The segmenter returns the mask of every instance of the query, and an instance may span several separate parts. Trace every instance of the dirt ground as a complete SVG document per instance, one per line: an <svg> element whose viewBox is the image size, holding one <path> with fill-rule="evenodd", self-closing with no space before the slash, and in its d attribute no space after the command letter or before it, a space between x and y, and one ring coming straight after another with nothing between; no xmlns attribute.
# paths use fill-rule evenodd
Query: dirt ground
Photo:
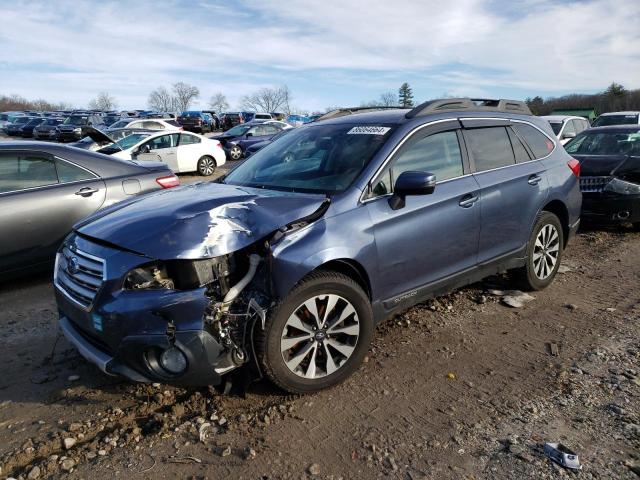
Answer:
<svg viewBox="0 0 640 480"><path fill-rule="evenodd" d="M566 252L563 271L551 286L521 308L510 308L489 290L514 288L508 277L497 277L414 308L380 325L365 364L351 379L336 388L309 396L287 396L264 381L253 385L246 396L222 396L212 389L188 390L162 385L135 385L104 375L83 360L58 333L56 310L51 283L47 275L0 285L0 348L3 366L0 387L0 478L211 478L280 479L319 478L480 479L561 478L574 475L549 461L541 451L544 441L562 442L577 452L584 467L579 478L632 479L640 476L640 235L631 231L582 231Z"/></svg>

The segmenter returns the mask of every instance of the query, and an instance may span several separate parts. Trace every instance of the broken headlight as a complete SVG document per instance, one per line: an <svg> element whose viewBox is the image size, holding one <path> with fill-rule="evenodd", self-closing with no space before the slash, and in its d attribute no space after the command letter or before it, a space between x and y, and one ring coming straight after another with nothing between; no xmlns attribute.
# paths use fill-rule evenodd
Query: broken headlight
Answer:
<svg viewBox="0 0 640 480"><path fill-rule="evenodd" d="M136 268L128 272L124 281L124 288L129 290L146 289L174 289L174 281L168 276L166 268L163 264L155 263Z"/></svg>
<svg viewBox="0 0 640 480"><path fill-rule="evenodd" d="M604 191L614 193L631 195L632 194L640 194L640 184L638 184L622 180L618 178L614 178L605 186Z"/></svg>

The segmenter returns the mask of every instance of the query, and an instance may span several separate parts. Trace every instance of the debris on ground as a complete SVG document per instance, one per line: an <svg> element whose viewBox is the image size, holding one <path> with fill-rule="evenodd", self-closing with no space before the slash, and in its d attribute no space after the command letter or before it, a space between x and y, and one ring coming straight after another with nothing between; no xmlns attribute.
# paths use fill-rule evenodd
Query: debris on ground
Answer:
<svg viewBox="0 0 640 480"><path fill-rule="evenodd" d="M582 468L577 454L561 443L545 443L544 450L545 455L556 463L566 468L577 470L581 470Z"/></svg>

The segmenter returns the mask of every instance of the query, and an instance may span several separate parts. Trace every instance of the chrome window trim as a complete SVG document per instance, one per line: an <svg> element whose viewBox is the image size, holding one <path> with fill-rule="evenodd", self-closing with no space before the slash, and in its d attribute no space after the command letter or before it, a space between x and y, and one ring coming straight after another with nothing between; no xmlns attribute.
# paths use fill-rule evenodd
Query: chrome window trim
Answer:
<svg viewBox="0 0 640 480"><path fill-rule="evenodd" d="M401 146L416 133L422 129L435 124L448 122L456 120L460 122L464 120L495 120L526 124L533 127L541 133L553 143L554 147L548 154L543 157L532 159L526 162L522 162L495 168L478 172L474 172L435 183L437 184L442 183L472 175L477 175L526 164L548 158L555 152L558 146L558 139L550 137L547 133L532 123L524 120L498 117L458 117L452 118L437 120L420 125L406 135L398 145L394 148L367 182L368 187L386 166ZM367 191L366 186L359 198L359 203L363 204L371 200L392 195L391 193L369 198L364 198Z"/></svg>

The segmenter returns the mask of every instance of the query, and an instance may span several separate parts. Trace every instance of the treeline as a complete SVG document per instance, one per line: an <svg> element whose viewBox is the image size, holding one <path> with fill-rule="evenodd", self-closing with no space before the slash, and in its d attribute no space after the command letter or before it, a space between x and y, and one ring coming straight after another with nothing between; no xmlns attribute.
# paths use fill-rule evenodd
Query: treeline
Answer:
<svg viewBox="0 0 640 480"><path fill-rule="evenodd" d="M613 82L607 89L602 92L588 95L584 94L571 94L559 97L555 97L544 99L539 96L532 98L527 98L526 101L534 115L548 115L555 110L567 110L581 108L594 108L597 114L617 111L636 110L640 110L640 89L632 90L628 90L623 86Z"/></svg>
<svg viewBox="0 0 640 480"><path fill-rule="evenodd" d="M71 104L62 102L60 103L52 103L43 99L32 100L28 100L18 95L0 95L0 111L13 111L30 110L41 111L64 110L69 110L74 108Z"/></svg>

